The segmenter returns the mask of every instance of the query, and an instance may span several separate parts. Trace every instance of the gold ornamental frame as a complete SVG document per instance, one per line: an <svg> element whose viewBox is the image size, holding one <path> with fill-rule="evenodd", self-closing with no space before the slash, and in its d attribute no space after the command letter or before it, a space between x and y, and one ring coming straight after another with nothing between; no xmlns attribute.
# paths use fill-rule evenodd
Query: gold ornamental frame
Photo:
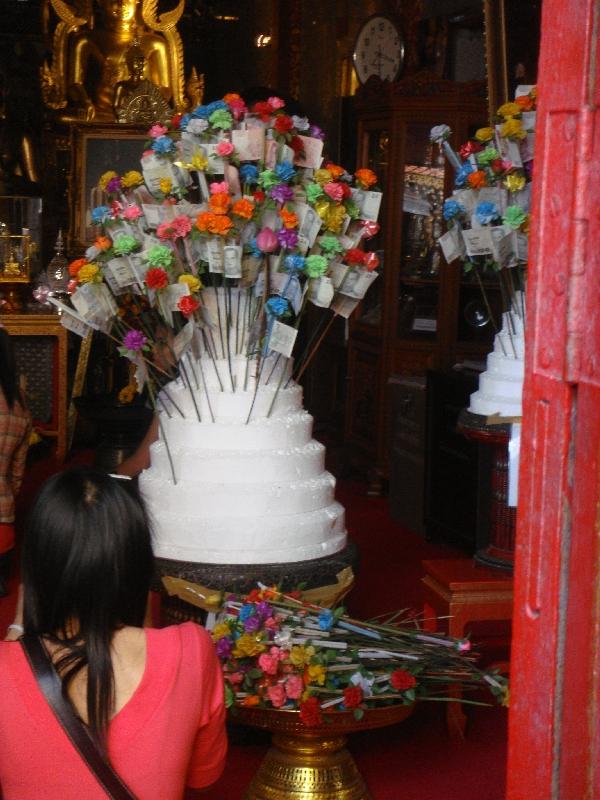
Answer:
<svg viewBox="0 0 600 800"><path fill-rule="evenodd" d="M147 128L138 125L111 123L101 124L93 123L76 123L71 127L70 142L70 170L68 178L69 220L68 249L72 253L82 253L94 240L97 231L90 225L89 215L91 208L106 203L106 197L96 188L100 176L111 169L120 175L129 170L140 169L140 160L145 144L148 140Z"/></svg>

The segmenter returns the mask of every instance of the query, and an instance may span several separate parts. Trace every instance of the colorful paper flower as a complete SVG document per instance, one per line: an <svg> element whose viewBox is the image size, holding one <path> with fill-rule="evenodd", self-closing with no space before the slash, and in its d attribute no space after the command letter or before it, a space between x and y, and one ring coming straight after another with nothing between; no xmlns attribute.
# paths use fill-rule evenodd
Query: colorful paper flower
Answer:
<svg viewBox="0 0 600 800"><path fill-rule="evenodd" d="M194 275L186 273L178 276L178 283L183 284L187 284L191 293L197 293L204 287L200 279Z"/></svg>
<svg viewBox="0 0 600 800"><path fill-rule="evenodd" d="M106 191L107 186L109 182L113 179L118 177L118 174L114 171L110 170L102 174L98 182L98 188L102 191Z"/></svg>
<svg viewBox="0 0 600 800"><path fill-rule="evenodd" d="M89 263L80 268L77 274L77 280L79 284L90 283L98 283L102 282L102 277L99 266L94 263Z"/></svg>
<svg viewBox="0 0 600 800"><path fill-rule="evenodd" d="M279 244L277 237L271 228L265 226L258 234L256 238L256 246L264 253L273 253L278 248Z"/></svg>
<svg viewBox="0 0 600 800"><path fill-rule="evenodd" d="M390 674L390 685L398 691L403 691L415 687L417 683L416 679L412 674L405 670L401 669L397 669Z"/></svg>
<svg viewBox="0 0 600 800"><path fill-rule="evenodd" d="M360 686L348 686L343 690L344 706L349 709L358 708L363 700L363 692Z"/></svg>
<svg viewBox="0 0 600 800"><path fill-rule="evenodd" d="M482 225L490 224L499 217L499 211L496 205L491 202L480 202L475 209L475 216L478 222Z"/></svg>
<svg viewBox="0 0 600 800"><path fill-rule="evenodd" d="M515 230L519 229L527 220L528 216L526 212L518 206L514 205L507 207L502 218L503 223L509 227Z"/></svg>
<svg viewBox="0 0 600 800"><path fill-rule="evenodd" d="M313 696L310 696L300 704L300 718L306 727L317 727L322 724L323 719L319 702L317 697Z"/></svg>
<svg viewBox="0 0 600 800"><path fill-rule="evenodd" d="M114 239L113 246L114 252L118 255L128 255L137 250L140 246L138 241L132 236L128 234L122 234Z"/></svg>
<svg viewBox="0 0 600 800"><path fill-rule="evenodd" d="M180 298L177 304L177 306L180 311L186 318L191 316L200 306L200 302L193 297L189 295Z"/></svg>
<svg viewBox="0 0 600 800"><path fill-rule="evenodd" d="M174 260L174 255L171 249L163 245L154 245L143 253L144 259L153 267L158 267L167 268L171 266Z"/></svg>
<svg viewBox="0 0 600 800"><path fill-rule="evenodd" d="M122 342L124 348L129 351L136 353L142 351L147 347L148 339L140 330L130 330L124 335Z"/></svg>
<svg viewBox="0 0 600 800"><path fill-rule="evenodd" d="M125 173L121 178L121 184L124 190L125 189L135 188L142 185L144 181L142 174L138 171L134 170L130 170Z"/></svg>
<svg viewBox="0 0 600 800"><path fill-rule="evenodd" d="M450 221L457 218L464 216L466 212L465 207L460 203L455 200L449 198L444 201L443 210L443 216L446 221Z"/></svg>
<svg viewBox="0 0 600 800"><path fill-rule="evenodd" d="M359 168L354 174L356 180L359 187L367 190L377 184L377 176L372 170L365 168Z"/></svg>
<svg viewBox="0 0 600 800"><path fill-rule="evenodd" d="M169 284L169 277L165 270L159 267L151 267L146 273L144 280L149 289L156 290L160 290L166 288Z"/></svg>
<svg viewBox="0 0 600 800"><path fill-rule="evenodd" d="M327 260L325 257L318 255L309 255L305 261L305 274L311 278L317 278L322 276L327 272L328 264Z"/></svg>
<svg viewBox="0 0 600 800"><path fill-rule="evenodd" d="M162 135L152 141L151 149L157 154L162 155L168 155L175 152L175 142L170 136Z"/></svg>

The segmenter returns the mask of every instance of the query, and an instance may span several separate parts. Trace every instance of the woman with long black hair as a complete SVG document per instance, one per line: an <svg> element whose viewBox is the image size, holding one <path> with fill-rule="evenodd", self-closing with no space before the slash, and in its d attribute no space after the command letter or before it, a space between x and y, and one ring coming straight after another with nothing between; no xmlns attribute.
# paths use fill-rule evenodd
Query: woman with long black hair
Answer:
<svg viewBox="0 0 600 800"><path fill-rule="evenodd" d="M58 473L45 483L34 504L25 531L22 556L24 594L23 639L0 642L0 673L3 677L0 695L0 783L5 800L93 800L108 797L96 776L69 739L36 682L31 647L41 645L70 708L84 725L97 752L128 788L131 796L144 800L174 800L192 796L218 778L223 768L226 748L223 678L208 632L191 622L159 629L142 628L153 568L153 557L149 524L144 506L129 482L86 467Z"/></svg>
<svg viewBox="0 0 600 800"><path fill-rule="evenodd" d="M6 583L8 579L11 555L15 544L15 499L19 491L24 473L31 428L31 419L21 389L11 337L5 329L0 326L0 597L7 595Z"/></svg>

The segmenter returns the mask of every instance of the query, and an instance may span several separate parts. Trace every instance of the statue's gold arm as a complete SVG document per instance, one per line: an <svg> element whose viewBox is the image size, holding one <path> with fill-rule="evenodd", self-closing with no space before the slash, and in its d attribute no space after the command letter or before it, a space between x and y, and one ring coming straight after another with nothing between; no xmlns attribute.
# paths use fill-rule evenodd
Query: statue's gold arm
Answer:
<svg viewBox="0 0 600 800"><path fill-rule="evenodd" d="M158 0L142 0L142 18L145 24L152 30L163 34L169 46L168 51L169 64L173 97L173 105L178 112L187 109L188 103L184 91L184 70L183 47L181 39L176 27L184 10L185 0L179 0L175 8L158 16Z"/></svg>

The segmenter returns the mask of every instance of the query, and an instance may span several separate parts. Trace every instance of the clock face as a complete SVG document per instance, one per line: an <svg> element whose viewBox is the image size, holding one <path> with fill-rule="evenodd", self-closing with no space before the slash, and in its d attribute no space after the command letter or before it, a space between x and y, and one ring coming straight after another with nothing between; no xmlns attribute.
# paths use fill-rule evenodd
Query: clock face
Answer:
<svg viewBox="0 0 600 800"><path fill-rule="evenodd" d="M389 18L382 16L373 16L365 22L358 35L353 54L354 65L359 81L364 84L373 74L383 80L392 81L396 79L403 64L404 52L404 43L397 27Z"/></svg>

